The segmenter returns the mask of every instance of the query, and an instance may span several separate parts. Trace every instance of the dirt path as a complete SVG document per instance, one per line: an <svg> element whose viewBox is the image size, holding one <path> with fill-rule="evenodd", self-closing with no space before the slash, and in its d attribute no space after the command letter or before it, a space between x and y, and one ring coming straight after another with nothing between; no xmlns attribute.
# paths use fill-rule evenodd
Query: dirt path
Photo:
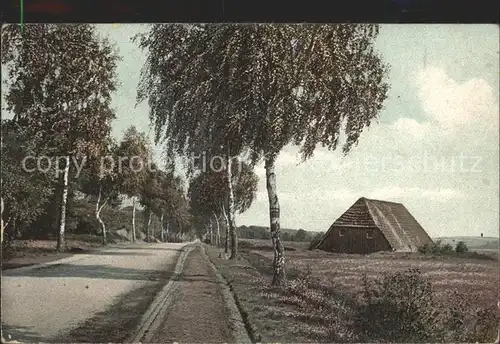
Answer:
<svg viewBox="0 0 500 344"><path fill-rule="evenodd" d="M229 318L230 312L223 297L221 285L211 267L202 254L202 249L199 245L188 255L183 271L178 281L178 286L175 299L168 309L162 323L151 340L153 342L214 343L235 343Z"/></svg>

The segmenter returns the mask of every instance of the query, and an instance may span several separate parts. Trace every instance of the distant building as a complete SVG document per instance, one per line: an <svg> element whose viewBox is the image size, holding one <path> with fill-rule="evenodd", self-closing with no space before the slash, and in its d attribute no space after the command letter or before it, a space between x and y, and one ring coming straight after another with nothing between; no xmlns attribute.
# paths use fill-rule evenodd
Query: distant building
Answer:
<svg viewBox="0 0 500 344"><path fill-rule="evenodd" d="M334 222L316 247L319 249L332 252L365 254L380 251L398 251L407 252L416 251L421 245L432 243L432 239L417 221L402 204L378 200L373 200L362 197L358 200Z"/></svg>

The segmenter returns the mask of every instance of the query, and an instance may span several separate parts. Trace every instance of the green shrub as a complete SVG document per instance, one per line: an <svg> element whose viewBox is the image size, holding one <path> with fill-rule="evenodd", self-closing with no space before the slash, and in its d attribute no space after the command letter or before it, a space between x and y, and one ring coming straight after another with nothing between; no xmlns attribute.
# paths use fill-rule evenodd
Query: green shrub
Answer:
<svg viewBox="0 0 500 344"><path fill-rule="evenodd" d="M441 241L437 239L437 241L431 244L426 244L418 248L418 251L423 254L436 255L454 255L455 253L454 249L453 249L452 245L448 244L443 245Z"/></svg>
<svg viewBox="0 0 500 344"><path fill-rule="evenodd" d="M381 341L404 342L491 342L495 339L498 323L500 319L497 307L481 308L477 306L478 302L472 296L454 293L448 298L436 297L429 281L423 277L418 269L410 269L405 271L388 274L370 281L365 277L363 281L363 289L359 296L359 311L355 322L361 341L377 342Z"/></svg>
<svg viewBox="0 0 500 344"><path fill-rule="evenodd" d="M432 249L432 245L428 244L427 244L420 246L418 249L419 252L423 254L430 254Z"/></svg>
<svg viewBox="0 0 500 344"><path fill-rule="evenodd" d="M456 253L463 253L468 252L468 248L465 242L463 241L459 241L456 245L455 249Z"/></svg>
<svg viewBox="0 0 500 344"><path fill-rule="evenodd" d="M361 296L359 313L357 319L357 326L362 332L364 340L374 341L414 342L429 341L433 339L431 335L437 331L433 310L433 295L431 285L415 268L410 270L386 275L381 278L370 281L365 277L363 281L363 290Z"/></svg>
<svg viewBox="0 0 500 344"><path fill-rule="evenodd" d="M450 244L446 244L442 246L440 252L444 255L449 255L454 253L454 250L452 245Z"/></svg>
<svg viewBox="0 0 500 344"><path fill-rule="evenodd" d="M314 250L318 244L319 244L322 239L324 235L324 233L317 233L313 238L310 243L308 249L310 250Z"/></svg>

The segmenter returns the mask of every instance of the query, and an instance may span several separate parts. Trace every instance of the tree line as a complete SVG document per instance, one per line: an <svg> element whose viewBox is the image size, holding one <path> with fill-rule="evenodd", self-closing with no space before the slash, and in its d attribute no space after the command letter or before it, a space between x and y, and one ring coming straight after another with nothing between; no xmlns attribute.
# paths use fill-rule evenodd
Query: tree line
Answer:
<svg viewBox="0 0 500 344"><path fill-rule="evenodd" d="M147 239L151 239L150 229L153 215L158 219L162 240L166 239L170 227L180 233L183 227L189 229L190 212L182 178L159 168L152 161L152 148L146 135L132 126L126 130L121 141L117 142L111 135L111 127L116 115L111 105L112 94L118 87L116 68L120 57L109 41L98 36L93 25L38 25L25 25L22 34L19 25L7 25L2 28L2 64L8 72L5 108L13 114L12 118L2 120L2 171L1 175L2 193L1 197L2 245L7 248L16 238L57 236L57 251L65 251L67 229L74 231L90 223L98 226L103 243L107 243L106 221L101 214L113 215L114 225L125 225L120 219L127 210L119 211L124 195L132 199L132 215L129 237L131 241L136 241L136 208L140 203L147 217L144 227ZM90 215L95 221L87 221Z"/></svg>
<svg viewBox="0 0 500 344"><path fill-rule="evenodd" d="M345 155L356 145L363 130L378 116L388 92L387 73L388 67L374 49L373 43L378 34L378 25L279 25L257 24L236 25L230 24L157 24L146 33L133 38L147 54L138 89L137 102L147 100L150 106L150 118L155 128L156 143L163 143L168 156L203 155L223 158L225 176L219 175L216 182L209 182L206 191L216 183L224 192L214 197L219 200L207 200L207 209L197 211L197 216L204 218L210 229L211 218L217 219L213 204L222 204L224 218L227 223L232 259L236 259L238 252L235 213L245 208L237 205L241 200L235 188L238 183L234 175L235 158L244 159L250 171L259 163L264 162L269 208L270 235L274 250L273 271L273 285L280 285L286 281L284 249L280 232L280 208L277 185L276 162L282 148L291 144L299 147L304 161L313 156L317 144L334 151L338 146L340 133L345 133L346 139L342 144ZM188 180L199 178L213 178L195 163L187 171Z"/></svg>
<svg viewBox="0 0 500 344"><path fill-rule="evenodd" d="M249 208L255 198L258 180L254 170L257 165L264 164L269 207L269 233L274 249L273 284L280 285L286 281L284 248L281 231L276 162L282 149L290 144L299 147L303 162L312 157L318 144L334 151L340 144L345 155L356 145L362 132L380 113L389 88L387 81L388 67L373 48L379 26L371 24L329 25L199 24L155 24L145 33L131 38L147 55L137 90L137 102L147 101L150 108L149 116L155 135L155 144L161 144L170 166L138 171L131 157L139 156L141 161L152 165L151 148L144 134L130 127L121 142L115 142L110 135L112 122L116 115L111 105L112 94L119 86L115 71L120 58L113 44L97 35L93 25L25 25L22 34L18 25L3 26L2 63L8 70L7 108L15 116L2 122L2 155L7 164L2 171L2 229L8 237L14 237L19 228L34 227L42 218L57 233L59 250L64 250L68 208L78 192L91 199L95 207L94 216L106 242L106 223L102 215L105 209L116 206L123 194L132 199L131 240L136 238L135 210L138 203L144 207L145 223L159 220L164 234L172 223L187 231L194 230L199 236L209 234L218 244L224 236L224 248L234 260L238 255L238 233L235 215ZM29 155L59 157L55 171L44 173L27 173L19 168L22 158ZM124 169L117 171L115 166L102 167L102 157L129 158ZM178 158L188 158L180 176L164 170L176 171ZM193 156L203 156L220 165L209 168ZM82 171L73 166L82 160L87 160ZM343 132L346 138L344 143L338 140Z"/></svg>

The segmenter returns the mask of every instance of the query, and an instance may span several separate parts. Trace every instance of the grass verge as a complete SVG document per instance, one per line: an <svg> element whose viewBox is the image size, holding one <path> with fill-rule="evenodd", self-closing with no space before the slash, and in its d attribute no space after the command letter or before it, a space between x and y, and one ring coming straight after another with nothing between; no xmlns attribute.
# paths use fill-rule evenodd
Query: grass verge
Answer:
<svg viewBox="0 0 500 344"><path fill-rule="evenodd" d="M313 273L315 269L294 268L298 265L287 264L288 283L284 287L271 287L272 265L272 257L267 251L261 252L242 249L240 258L236 260L227 260L220 257L218 248L206 246L209 257L229 284L245 321L250 328L255 342L376 342L392 340L386 336L394 326L396 333L402 333L399 342L490 342L495 338L499 312L492 308L481 309L477 300L471 298L467 295L456 294L456 302L444 299L431 288L427 278L416 272L404 272L406 261L400 267L387 272L380 271L379 275L368 281L365 288L355 291L334 281L325 284L324 278ZM408 317L398 316L393 319L395 323L378 323L390 315L403 313L409 306L416 307L416 301L404 294L411 288L417 291L411 295L423 295L418 301L418 311L408 313ZM302 252L296 251L296 256L305 255L300 260L304 260L305 268L311 265L311 258L314 254L307 251ZM328 261L336 262L339 258L328 257ZM358 272L360 280L364 273ZM372 289L374 285L378 286L377 290Z"/></svg>
<svg viewBox="0 0 500 344"><path fill-rule="evenodd" d="M293 273L289 284L285 287L271 287L271 277L264 268L261 272L258 267L269 267L269 262L260 261L254 266L247 259L229 260L219 258L219 249L210 246L206 246L208 256L229 284L248 330L254 342L299 342L303 343L316 342L350 341L347 337L351 335L347 322L352 318L349 306L349 301L333 295L331 292L315 289L310 285L304 284L302 279Z"/></svg>

